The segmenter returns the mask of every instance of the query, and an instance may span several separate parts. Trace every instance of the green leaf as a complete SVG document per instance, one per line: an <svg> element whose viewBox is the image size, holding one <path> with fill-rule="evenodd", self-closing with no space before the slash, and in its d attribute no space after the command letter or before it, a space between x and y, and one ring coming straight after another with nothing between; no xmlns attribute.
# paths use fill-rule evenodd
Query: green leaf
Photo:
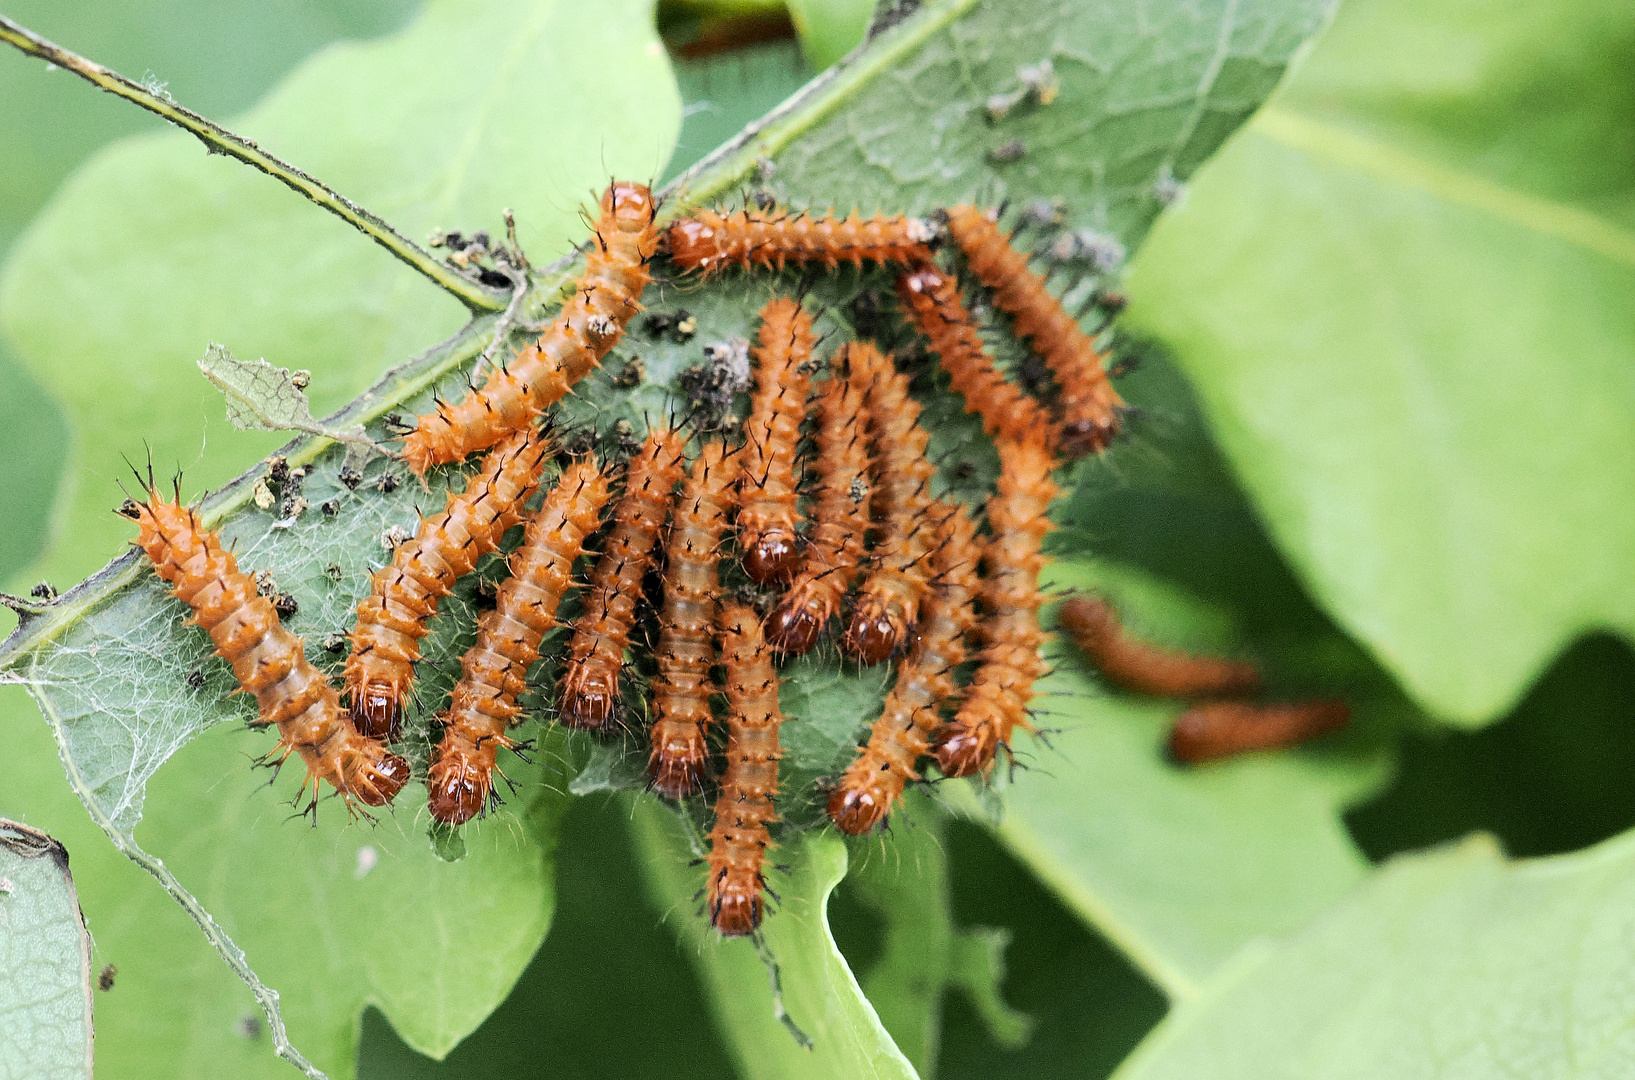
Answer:
<svg viewBox="0 0 1635 1080"><path fill-rule="evenodd" d="M774 888L783 899L778 913L763 922L764 957L750 939L724 939L712 929L693 898L703 880L703 871L689 865L694 850L678 816L649 799L639 799L632 810L638 857L655 905L666 912L693 961L744 1077L795 1080L802 1078L911 1077L918 1075L886 1031L834 943L825 914L829 894L847 871L846 846L832 834L806 834L783 844L773 857L789 866L788 872L771 874ZM811 1043L805 1047L785 1024L783 1014ZM774 979L782 986L781 1001L773 990Z"/></svg>
<svg viewBox="0 0 1635 1080"><path fill-rule="evenodd" d="M1131 278L1132 320L1172 344L1201 393L1214 430L1277 540L1335 620L1366 643L1428 709L1458 726L1479 726L1504 713L1569 638L1597 625L1635 635L1635 399L1635 244L1631 150L1623 135L1635 97L1622 73L1633 45L1622 5L1597 1L1496 11L1484 5L1368 0L1349 4L1295 81L1202 176L1154 235Z"/></svg>
<svg viewBox="0 0 1635 1080"><path fill-rule="evenodd" d="M1117 1075L1122 1080L1207 1076L1222 1078L1366 1077L1427 1078L1505 1075L1519 1068L1529 1076L1613 1077L1627 1074L1632 1048L1628 1019L1635 1000L1628 974L1635 955L1635 835L1625 835L1584 853L1508 864L1491 839L1479 835L1456 847L1393 861L1352 897L1282 946L1265 948L1235 965L1203 998L1172 1013Z"/></svg>
<svg viewBox="0 0 1635 1080"><path fill-rule="evenodd" d="M834 64L863 41L875 9L875 0L790 0L789 13L796 27L808 65L814 70L821 70Z"/></svg>
<svg viewBox="0 0 1635 1080"><path fill-rule="evenodd" d="M1008 931L990 927L956 930L949 896L946 813L911 791L893 821L892 844L884 850L870 839L852 841L854 869L845 887L882 918L883 936L879 954L861 974L862 989L897 1044L922 1075L932 1075L938 1057L944 996L951 989L961 989L1000 1044L1010 1047L1026 1043L1032 1019L1006 1005L1000 991Z"/></svg>
<svg viewBox="0 0 1635 1080"><path fill-rule="evenodd" d="M9 1075L49 1078L91 1077L93 1054L91 945L68 864L68 851L46 833L0 818L0 1054Z"/></svg>
<svg viewBox="0 0 1635 1080"><path fill-rule="evenodd" d="M966 201L1065 199L1069 225L1109 231L1133 249L1159 207L1166 177L1188 175L1274 85L1290 55L1321 20L1328 4L1256 0L1145 22L1063 1L1050 5L962 0L925 5L682 182L668 213L759 184L788 204L916 211ZM318 403L385 356L400 356L444 330L447 320L380 255L260 179L170 163L177 141L155 140L91 167L40 222L0 288L7 328L41 365L68 355L107 381L74 383L87 429L113 441L158 424L161 463L197 445L197 415L217 415L214 393L178 373L208 337L313 371ZM607 12L541 5L464 24L437 7L395 45L332 53L247 121L249 132L409 229L493 222L497 205L552 206L567 214L579 197L552 193L563 147L595 147L597 178L666 139L675 114L650 107L673 97L623 69L655 75L647 36L619 37L618 96L605 93L614 39L576 39L576 31L615 33ZM121 844L144 812L151 826L194 797L234 800L216 724L249 715L178 604L129 556L22 628L0 661L29 682L53 721L81 793ZM355 493L338 485L339 450L304 439L286 449L291 465L308 465L307 502L339 501L333 520L310 513L286 525L249 502L256 469L203 504L248 567L265 568L301 603L291 625L313 645L345 626L370 570L385 559L380 535L440 501L448 476L380 491L381 463ZM748 335L768 281L728 275L701 288L650 294L651 305L687 304L700 328L688 345L633 333L607 367L615 374L639 357L649 381L626 390L597 375L562 410L567 426L640 425L676 405L668 389L705 344ZM518 969L503 955L445 1023L438 995L386 984L392 973L335 948L315 967L281 973L280 990L326 1002L293 1029L319 1032L314 1055L344 1067L358 994L377 994L410 1041L437 1053L508 987ZM877 708L885 671L845 674L830 654L788 671L784 814L791 851L806 845L794 832L823 820L815 780L842 765ZM434 392L455 397L494 323L484 318L386 377L330 422L387 437L384 413L426 410ZM423 761L430 724L469 641L476 581L464 582L426 644L422 686L404 748ZM926 393L934 447L950 483L974 501L993 473L993 454L955 398L933 386ZM240 921L238 908L261 912L265 880L237 874L207 904L245 940L258 970L279 940L315 938L318 913L296 906L308 922ZM469 114L436 94L457 92L422 75L435 66L459 72L458 92L484 95L486 115L533 123L527 134L423 144L403 117L424 114L464 133ZM843 981L810 925L790 923L789 1000L820 1002ZM549 109L463 74L515 71L522 51L542 42L563 57L528 67L563 80ZM830 275L807 288L827 331L855 332L851 302L861 291L889 287L889 274ZM1053 57L1060 97L989 121L987 97L1016 83L1018 67ZM632 783L635 740L593 751L578 740L550 760L596 767L579 790ZM210 459L188 481L213 483L251 444L214 430ZM105 237L113 258L59 259L69 226ZM552 827L531 810L518 845L542 872ZM906 1067L849 1004L846 1026L892 1071ZM540 275L527 314L542 315L574 269ZM339 94L329 83L351 87L362 117L314 124ZM490 870L471 857L447 871L476 894ZM129 532L120 524L85 529L80 542L109 549ZM1015 138L1032 147L1020 163L994 164L987 151ZM86 484L70 517L76 523L112 500ZM209 209L217 185L244 203L231 216ZM1079 293L1098 283L1080 266L1060 275ZM761 1021L723 1012L736 1042ZM142 354L111 365L115 342L142 342ZM203 861L168 883L217 880ZM117 175L125 202L117 213L100 207ZM522 798L545 783L543 773L521 772ZM381 132L399 133L409 145L381 154ZM538 264L556 247L525 233ZM218 278L229 283L221 310L208 303ZM534 178L525 203L505 179ZM207 677L199 693L183 690L196 665ZM244 284L246 252L256 260L257 287ZM641 112L650 126L623 122L619 107ZM86 453L107 463L110 448L94 442ZM266 793L241 800L265 813ZM154 774L185 743L182 760ZM551 136L541 116L563 117ZM414 814L408 797L393 822Z"/></svg>

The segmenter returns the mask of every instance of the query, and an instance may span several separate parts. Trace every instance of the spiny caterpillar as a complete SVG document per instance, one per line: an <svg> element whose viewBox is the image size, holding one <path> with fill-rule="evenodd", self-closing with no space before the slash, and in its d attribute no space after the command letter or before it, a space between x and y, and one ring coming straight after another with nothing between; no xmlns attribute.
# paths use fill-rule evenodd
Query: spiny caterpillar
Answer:
<svg viewBox="0 0 1635 1080"><path fill-rule="evenodd" d="M652 684L654 718L648 771L655 791L678 800L701 789L709 756L705 736L712 720L710 667L715 663L715 627L719 548L738 467L718 440L703 446L675 503L668 546L660 637L655 655L658 673Z"/></svg>
<svg viewBox="0 0 1635 1080"><path fill-rule="evenodd" d="M1032 340L1032 348L1044 359L1060 389L1059 405L1063 418L1062 451L1073 458L1104 450L1119 431L1124 403L1111 384L1096 346L1047 289L1043 280L1029 269L1026 257L1014 250L992 217L972 206L959 206L945 212L949 231L964 253L975 275L992 291L995 305L1013 316L1017 336Z"/></svg>
<svg viewBox="0 0 1635 1080"><path fill-rule="evenodd" d="M1052 526L1046 512L1058 490L1051 478L1052 459L1042 435L1023 443L998 442L1001 470L996 493L988 502L987 517L992 536L985 549L989 575L980 592L986 609L978 667L955 719L938 734L935 752L940 769L947 776L968 776L988 769L999 746L1008 748L1014 727L1032 728L1026 714L1034 681L1046 670L1037 650L1044 639L1036 618L1041 599L1037 584L1043 538Z"/></svg>
<svg viewBox="0 0 1635 1080"><path fill-rule="evenodd" d="M1232 697L1254 694L1261 689L1262 680L1255 666L1245 661L1190 655L1166 649L1133 636L1123 626L1115 606L1100 596L1075 595L1063 603L1057 613L1060 627L1108 681L1123 689L1150 696L1183 698Z"/></svg>
<svg viewBox="0 0 1635 1080"><path fill-rule="evenodd" d="M462 673L441 720L445 727L426 780L432 817L447 824L462 824L482 812L491 797L498 750L514 746L506 733L521 712L517 696L525 689L528 670L539 657L543 636L557 624L556 611L573 581L572 570L587 537L598 527L600 511L609 497L609 482L592 456L566 469L539 509L527 520L522 545L507 559L511 575L498 588L495 607L478 618L476 642L461 660Z"/></svg>
<svg viewBox="0 0 1635 1080"><path fill-rule="evenodd" d="M656 208L649 188L632 182L614 182L602 196L594 241L586 255L586 268L571 297L546 332L459 403L452 405L439 401L434 411L418 418L417 428L406 436L402 456L416 475L423 475L434 465L460 460L472 452L492 446L562 398L573 385L595 368L618 340L630 318L641 309L639 299L650 278L648 264L657 248Z"/></svg>
<svg viewBox="0 0 1635 1080"><path fill-rule="evenodd" d="M789 579L798 560L797 511L795 457L808 389L812 349L812 321L797 301L778 297L762 307L758 346L753 351L755 379L749 416L745 424L746 440L738 517L738 531L744 569L752 580L761 584Z"/></svg>
<svg viewBox="0 0 1635 1080"><path fill-rule="evenodd" d="M360 601L344 676L345 693L360 731L374 739L395 738L419 653L419 639L426 635L440 598L449 594L458 578L472 571L480 556L496 550L505 531L521 520L523 504L537 486L545 464L554 450L550 436L525 428L509 435L489 452L460 495L449 493L443 513L422 519L415 538L394 548L392 561L371 577L371 594Z"/></svg>
<svg viewBox="0 0 1635 1080"><path fill-rule="evenodd" d="M921 607L919 638L909 655L900 662L894 684L864 746L842 776L828 800L828 814L841 831L856 836L882 825L908 781L920 779L915 764L928 750L940 724L939 705L959 699L953 672L966 659L965 637L976 621L973 602L979 588L975 526L960 506L937 503L930 512L938 519L934 560L936 579Z"/></svg>
<svg viewBox="0 0 1635 1080"><path fill-rule="evenodd" d="M559 720L571 728L605 729L612 724L620 697L619 678L644 576L665 523L673 490L682 473L686 437L674 428L652 429L638 455L630 462L625 489L614 510L613 522L601 556L593 571L584 609L576 622L566 669L561 681Z"/></svg>
<svg viewBox="0 0 1635 1080"><path fill-rule="evenodd" d="M778 210L770 212L742 211L725 215L706 209L669 225L665 242L672 261L681 269L713 273L732 265L781 269L790 264L819 263L831 271L844 261L859 267L866 261L885 263L917 263L930 261L937 230L931 223L917 218L880 215L866 219L854 214L846 218Z"/></svg>
<svg viewBox="0 0 1635 1080"><path fill-rule="evenodd" d="M209 633L218 654L230 663L239 685L257 699L258 725L277 724L280 742L264 759L280 767L293 752L308 768L301 792L311 785L314 810L320 782L330 784L348 802L377 808L390 802L410 777L409 763L357 731L324 674L307 661L301 640L283 628L271 601L258 594L254 577L239 570L233 553L224 549L216 532L202 529L193 510L180 505L179 484L173 501L166 503L156 494L150 477L144 484L147 503L128 503L122 512L141 523L136 545L144 550L159 577L173 585L175 594L193 609L196 623Z"/></svg>
<svg viewBox="0 0 1635 1080"><path fill-rule="evenodd" d="M1258 668L1245 661L1194 656L1169 650L1136 638L1123 627L1115 608L1102 597L1078 595L1069 598L1058 611L1059 626L1107 680L1124 689L1152 696L1178 698L1234 698L1258 693L1263 685ZM1199 703L1176 718L1168 740L1169 756L1180 762L1195 764L1223 759L1254 750L1285 748L1348 725L1350 706L1340 701L1273 703L1221 700Z"/></svg>
<svg viewBox="0 0 1635 1080"><path fill-rule="evenodd" d="M928 580L929 529L926 525L926 512L931 502L930 483L934 470L926 455L927 434L917 423L921 408L908 392L909 377L896 371L891 361L866 341L851 353L854 376L865 384L873 448L875 507L879 522L874 566L859 589L843 640L845 651L865 664L879 663L891 656L909 639Z"/></svg>
<svg viewBox="0 0 1635 1080"><path fill-rule="evenodd" d="M726 763L715 808L716 822L709 835L707 907L713 925L725 936L752 934L761 922L764 904L762 892L767 886L762 869L771 841L768 825L778 820L774 803L778 787L779 727L783 721L778 698L779 680L755 610L746 605L732 601L723 607L720 618L722 662L726 677L723 689L728 701Z"/></svg>
<svg viewBox="0 0 1635 1080"><path fill-rule="evenodd" d="M814 469L819 485L811 513L812 527L802 569L766 621L767 640L786 655L801 655L813 649L825 625L838 611L855 575L869 522L868 468L868 413L862 379L854 377L853 352L864 347L854 342L843 345L830 362L831 376L820 385L817 404L818 420Z"/></svg>
<svg viewBox="0 0 1635 1080"><path fill-rule="evenodd" d="M1343 701L1271 703L1220 701L1195 705L1176 719L1168 741L1169 754L1177 761L1194 764L1216 761L1250 751L1285 748L1345 727L1350 721L1350 707Z"/></svg>
<svg viewBox="0 0 1635 1080"><path fill-rule="evenodd" d="M966 411L980 414L987 435L1021 441L1037 430L1054 431L1056 425L1039 403L1003 376L984 347L975 324L961 300L956 279L931 264L913 267L898 277L897 294L918 328L930 341L950 379L953 389L964 397Z"/></svg>

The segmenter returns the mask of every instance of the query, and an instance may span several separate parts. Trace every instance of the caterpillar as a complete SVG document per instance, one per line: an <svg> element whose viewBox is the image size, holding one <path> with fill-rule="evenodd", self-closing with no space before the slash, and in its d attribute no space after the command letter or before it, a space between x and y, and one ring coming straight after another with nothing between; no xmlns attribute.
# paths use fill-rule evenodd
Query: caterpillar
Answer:
<svg viewBox="0 0 1635 1080"><path fill-rule="evenodd" d="M780 210L766 212L742 211L725 215L706 209L669 225L664 244L677 267L709 274L732 266L783 269L787 264L819 263L832 272L844 261L860 268L865 261L884 263L922 263L930 260L937 231L933 223L917 218L881 215L865 219L854 213L846 218Z"/></svg>
<svg viewBox="0 0 1635 1080"><path fill-rule="evenodd" d="M677 800L700 790L709 758L705 735L712 720L710 668L715 661L715 629L718 551L738 465L718 440L706 444L693 465L675 505L669 540L660 635L656 655L658 674L652 685L654 715L648 770L654 790Z"/></svg>
<svg viewBox="0 0 1635 1080"><path fill-rule="evenodd" d="M277 725L280 741L264 760L279 766L295 753L308 769L300 792L311 786L314 813L321 782L338 791L349 805L381 806L390 802L410 777L409 763L358 732L325 675L306 660L302 640L283 628L271 601L258 593L253 576L239 570L233 553L223 548L216 532L202 529L193 509L181 506L178 481L173 501L167 503L155 492L151 477L143 484L147 503L128 502L122 512L141 524L135 544L145 552L159 577L174 586L174 594L193 608L195 621L209 634L218 654L228 661L241 688L256 697L259 725Z"/></svg>
<svg viewBox="0 0 1635 1080"><path fill-rule="evenodd" d="M654 429L649 433L639 453L630 463L625 489L613 513L613 524L590 580L590 590L570 644L568 661L560 686L559 719L568 727L602 729L611 724L621 695L618 682L643 580L671 504L671 493L682 472L686 438L677 429Z"/></svg>
<svg viewBox="0 0 1635 1080"><path fill-rule="evenodd" d="M641 309L639 299L650 278L648 265L657 247L656 206L647 186L618 180L602 196L594 242L587 251L585 271L573 294L545 333L455 405L439 401L433 411L418 418L416 428L406 436L401 455L415 474L423 476L432 466L454 461L495 444L561 398L595 367L620 338L628 321Z"/></svg>
<svg viewBox="0 0 1635 1080"><path fill-rule="evenodd" d="M505 531L521 520L523 503L533 492L554 449L550 436L524 428L505 437L487 455L460 495L449 493L443 513L421 520L415 538L394 548L392 561L371 577L371 594L360 601L351 640L352 650L344 669L344 692L359 730L371 739L395 738L419 653L419 639L427 634L439 600L451 591L457 579L473 569L479 557L496 549Z"/></svg>
<svg viewBox="0 0 1635 1080"><path fill-rule="evenodd" d="M573 567L586 539L598 526L600 512L609 497L609 482L593 457L588 457L565 470L539 509L527 521L522 544L508 559L511 576L499 586L495 608L479 617L477 641L461 660L462 673L441 721L445 727L427 777L428 805L434 819L449 824L462 824L483 811L491 797L498 750L514 746L506 733L521 711L516 698L525 689L528 669L539 657L543 636L557 624L556 610L572 582Z"/></svg>
<svg viewBox="0 0 1635 1080"><path fill-rule="evenodd" d="M920 635L911 653L900 663L893 688L887 696L866 745L862 747L829 796L826 809L840 831L853 835L863 834L883 824L908 781L917 780L916 762L929 748L940 723L939 706L960 696L952 672L966 659L965 636L977 621L972 605L979 587L977 572L978 554L974 524L961 507L939 503L931 511L938 519L934 558L935 582L920 608Z"/></svg>
<svg viewBox="0 0 1635 1080"><path fill-rule="evenodd" d="M1046 361L1061 391L1058 403L1063 418L1062 451L1073 458L1104 450L1120 430L1123 400L1112 386L1095 345L1028 266L1026 257L1013 249L993 218L972 206L958 206L946 212L948 228L980 281L994 292L994 305L1013 315L1017 336L1031 339L1033 349Z"/></svg>
<svg viewBox="0 0 1635 1080"><path fill-rule="evenodd" d="M762 307L758 345L753 351L755 378L746 430L747 440L738 515L738 530L744 570L758 584L788 580L799 557L796 529L798 519L795 468L795 455L806 404L812 348L812 321L797 301L778 297Z"/></svg>
<svg viewBox="0 0 1635 1080"><path fill-rule="evenodd" d="M1046 670L1038 652L1044 636L1036 619L1041 600L1036 578L1042 565L1041 541L1052 526L1046 512L1058 489L1051 478L1052 458L1041 433L1025 443L998 442L1001 471L995 496L988 501L987 518L992 535L985 549L989 575L980 592L987 612L978 666L958 714L938 734L934 750L940 770L947 776L966 776L988 769L999 746L1008 747L1014 727L1032 730L1026 713L1034 681Z"/></svg>
<svg viewBox="0 0 1635 1080"><path fill-rule="evenodd" d="M863 347L855 342L844 344L831 361L832 376L823 382L818 393L815 471L819 485L812 511L812 527L803 567L766 621L766 635L775 648L787 655L801 655L813 649L824 626L840 607L856 573L868 525L868 413L862 380L852 377L854 351Z"/></svg>
<svg viewBox="0 0 1635 1080"><path fill-rule="evenodd" d="M1186 655L1138 639L1122 626L1117 609L1103 597L1076 595L1062 604L1058 612L1059 626L1107 680L1124 689L1149 696L1185 698L1235 697L1256 693L1261 688L1262 678L1253 664L1238 660Z"/></svg>
<svg viewBox="0 0 1635 1080"><path fill-rule="evenodd" d="M1168 740L1168 749L1172 758L1183 763L1196 764L1214 761L1256 750L1284 748L1345 727L1350 721L1350 707L1343 701L1328 701L1266 704L1245 702L1221 701L1195 705L1176 719Z"/></svg>
<svg viewBox="0 0 1635 1080"><path fill-rule="evenodd" d="M864 383L874 450L875 508L880 521L874 566L859 589L842 642L844 650L864 664L879 663L894 654L909 638L928 579L929 530L922 527L930 500L930 482L934 469L926 456L927 434L917 423L921 406L908 394L908 377L896 371L891 360L865 341L851 352L854 376Z"/></svg>
<svg viewBox="0 0 1635 1080"><path fill-rule="evenodd" d="M723 607L720 618L722 662L726 677L723 689L728 702L726 763L715 808L716 821L709 835L707 907L713 925L726 937L753 934L762 919L766 883L762 870L771 841L768 825L778 820L774 802L778 785L779 727L783 721L778 698L779 680L755 610L747 605L731 601Z"/></svg>
<svg viewBox="0 0 1635 1080"><path fill-rule="evenodd" d="M1040 405L996 369L960 296L956 280L930 263L910 268L897 278L897 294L922 334L929 339L951 381L952 388L963 396L967 412L979 413L987 435L1023 441L1034 430L1055 431L1056 425Z"/></svg>

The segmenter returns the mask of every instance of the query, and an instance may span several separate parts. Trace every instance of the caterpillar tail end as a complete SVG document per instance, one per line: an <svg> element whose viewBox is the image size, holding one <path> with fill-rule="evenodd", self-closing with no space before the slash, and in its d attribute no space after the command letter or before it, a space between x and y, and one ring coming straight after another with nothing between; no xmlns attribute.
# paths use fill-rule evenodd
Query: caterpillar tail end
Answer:
<svg viewBox="0 0 1635 1080"><path fill-rule="evenodd" d="M714 879L709 902L709 909L712 925L725 937L738 937L753 934L762 921L764 906L759 875L737 873L727 870Z"/></svg>
<svg viewBox="0 0 1635 1080"><path fill-rule="evenodd" d="M427 775L428 809L434 819L447 825L461 825L479 815L487 804L491 789L491 777L462 755L454 755L435 762Z"/></svg>
<svg viewBox="0 0 1635 1080"><path fill-rule="evenodd" d="M827 806L828 814L837 828L846 835L863 835L879 828L886 822L893 801L886 793L869 786L850 786L844 785L831 792Z"/></svg>

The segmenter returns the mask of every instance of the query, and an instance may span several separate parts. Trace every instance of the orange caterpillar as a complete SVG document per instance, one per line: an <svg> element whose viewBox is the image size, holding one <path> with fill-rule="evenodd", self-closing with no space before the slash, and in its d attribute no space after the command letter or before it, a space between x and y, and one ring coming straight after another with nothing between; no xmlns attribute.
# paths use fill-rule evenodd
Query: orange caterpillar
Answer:
<svg viewBox="0 0 1635 1080"><path fill-rule="evenodd" d="M1103 366L1103 358L1091 340L1046 288L1043 280L1028 268L1026 257L1014 250L992 217L974 207L960 206L947 211L948 228L980 280L994 292L994 304L1014 317L1016 335L1032 339L1032 347L1048 364L1060 389L1059 405L1064 422L1062 451L1073 457L1104 450L1119 431L1124 403L1111 384Z"/></svg>
<svg viewBox="0 0 1635 1080"><path fill-rule="evenodd" d="M1196 705L1177 718L1168 741L1169 754L1177 761L1196 764L1218 760L1255 750L1284 748L1345 727L1350 721L1350 707L1342 701L1267 704L1224 701Z"/></svg>
<svg viewBox="0 0 1635 1080"><path fill-rule="evenodd" d="M557 624L556 611L572 580L573 567L588 535L597 529L601 509L609 497L609 484L593 457L566 469L538 511L528 519L522 544L508 559L511 576L499 586L495 608L479 617L477 641L461 660L462 673L442 720L445 729L426 780L430 813L437 821L461 825L483 811L490 798L498 750L514 746L506 732L522 711L516 700L525 687L528 669L539 657L543 636Z"/></svg>
<svg viewBox="0 0 1635 1080"><path fill-rule="evenodd" d="M405 439L402 456L416 475L423 475L434 465L460 460L473 452L492 446L562 398L573 385L595 368L618 340L630 318L641 309L639 299L650 278L648 264L657 247L656 210L649 188L633 182L614 182L602 196L595 242L586 254L586 268L572 295L545 333L456 405L438 402L434 411L418 418L417 426Z"/></svg>
<svg viewBox="0 0 1635 1080"><path fill-rule="evenodd" d="M721 610L721 654L726 676L724 691L728 700L726 764L715 809L716 822L709 835L707 906L713 924L724 936L753 934L762 919L766 883L762 870L771 840L767 825L778 820L774 803L778 785L779 727L783 721L778 698L779 680L755 610L745 604L730 602Z"/></svg>
<svg viewBox="0 0 1635 1080"><path fill-rule="evenodd" d="M931 512L939 519L934 560L936 579L920 610L920 635L911 654L899 664L895 682L872 729L867 745L861 748L828 799L828 814L842 832L857 836L883 824L908 781L920 779L914 765L928 750L940 724L939 705L958 699L959 691L952 672L966 658L965 637L976 621L973 602L979 587L977 572L978 552L973 523L961 507L938 503Z"/></svg>
<svg viewBox="0 0 1635 1080"><path fill-rule="evenodd" d="M813 649L824 626L838 611L856 573L868 525L868 414L862 380L851 377L853 352L864 347L854 342L842 346L831 362L832 376L822 383L818 397L817 453L814 468L820 484L812 510L813 523L804 566L766 622L766 635L775 648L788 655L801 655Z"/></svg>
<svg viewBox="0 0 1635 1080"><path fill-rule="evenodd" d="M908 394L908 377L896 371L891 361L866 341L851 352L854 376L865 384L874 451L875 503L880 522L876 548L876 565L860 587L842 642L846 651L866 665L889 659L908 639L928 583L929 528L925 527L933 468L926 456L927 434L917 423L921 406Z"/></svg>
<svg viewBox="0 0 1635 1080"><path fill-rule="evenodd" d="M793 573L798 554L795 460L800 425L804 417L812 351L812 322L796 300L783 298L771 300L762 308L759 341L754 353L755 377L750 413L745 426L747 442L742 473L738 529L744 569L752 580L761 584L785 580Z"/></svg>
<svg viewBox="0 0 1635 1080"><path fill-rule="evenodd" d="M359 730L375 740L395 737L419 654L419 639L426 635L440 598L449 594L458 578L472 571L479 557L496 549L505 531L520 521L524 502L535 489L554 445L548 436L524 428L509 435L489 452L460 495L450 493L443 513L422 520L415 538L394 548L392 562L372 575L370 595L359 602L344 679L344 690Z"/></svg>
<svg viewBox="0 0 1635 1080"><path fill-rule="evenodd" d="M993 534L985 550L989 573L981 593L987 613L982 627L983 643L977 670L956 718L940 731L934 751L941 771L948 776L968 776L988 768L999 746L1008 748L1014 727L1032 728L1026 714L1034 682L1046 670L1038 651L1044 636L1036 621L1041 599L1036 580L1043 563L1040 544L1052 525L1045 513L1058 490L1051 478L1052 458L1041 436L1024 443L999 442L1001 469L996 495L988 502L987 519Z"/></svg>
<svg viewBox="0 0 1635 1080"><path fill-rule="evenodd" d="M654 790L677 800L701 789L709 755L705 735L712 720L710 668L715 661L715 628L718 551L738 467L719 441L705 444L676 502L669 541L660 636L656 653L658 672L652 686L654 715L648 769Z"/></svg>
<svg viewBox="0 0 1635 1080"><path fill-rule="evenodd" d="M666 245L672 260L683 269L711 273L733 266L783 269L786 265L816 262L833 271L844 261L860 268L865 261L888 263L916 263L929 261L937 229L927 221L911 217L879 215L866 219L854 214L842 220L831 215L813 216L807 213L741 211L725 215L706 209L672 223L666 232Z"/></svg>
<svg viewBox="0 0 1635 1080"><path fill-rule="evenodd" d="M665 522L674 486L681 476L686 437L674 429L651 430L640 452L631 462L624 491L613 514L613 523L602 554L593 571L584 609L576 622L566 669L561 681L560 721L569 727L603 729L612 723L620 695L618 680L644 577Z"/></svg>
<svg viewBox="0 0 1635 1080"><path fill-rule="evenodd" d="M202 530L192 509L180 506L179 485L174 501L166 503L154 492L151 477L144 485L147 503L127 503L122 512L141 523L136 543L150 559L158 576L173 585L175 594L193 609L196 622L209 633L219 655L230 663L241 688L256 697L260 725L277 724L281 739L266 759L280 766L293 752L308 768L301 791L312 787L314 811L320 782L329 784L348 802L377 808L390 802L409 778L409 763L357 732L324 674L307 661L301 640L283 628L271 601L258 594L254 578L238 569L234 555L222 547L217 532Z"/></svg>
<svg viewBox="0 0 1635 1080"><path fill-rule="evenodd" d="M1068 636L1110 682L1124 689L1151 696L1185 698L1234 697L1257 693L1263 682L1255 666L1245 661L1188 655L1165 649L1134 637L1123 627L1116 609L1103 597L1078 595L1069 599L1059 607L1058 623Z"/></svg>
<svg viewBox="0 0 1635 1080"><path fill-rule="evenodd" d="M927 264L910 268L897 279L897 294L918 328L929 339L951 381L953 389L964 397L966 411L980 414L987 435L1019 441L1040 430L1054 432L1056 426L1043 408L998 371L982 342L972 318L961 301L956 280L933 265Z"/></svg>

